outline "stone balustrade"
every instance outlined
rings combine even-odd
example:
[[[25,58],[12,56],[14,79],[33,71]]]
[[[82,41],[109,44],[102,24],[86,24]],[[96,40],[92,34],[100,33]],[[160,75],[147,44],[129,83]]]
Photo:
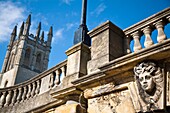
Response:
[[[130,48],[130,43],[133,39],[134,41],[134,46],[132,47],[134,52],[136,52],[142,49],[142,45],[144,45],[145,48],[147,48],[155,44],[153,42],[153,37],[151,37],[152,32],[155,30],[157,30],[157,42],[160,43],[167,39],[167,37],[164,31],[164,27],[169,23],[170,23],[170,8],[168,8],[154,15],[147,18],[132,26],[131,26],[124,30],[126,43],[126,48],[125,46],[126,53],[130,53],[132,52]],[[145,39],[144,44],[141,44],[140,39],[144,34]]]
[[[66,65],[67,61],[66,60],[64,61],[50,69],[44,72],[29,80],[20,84],[14,86],[1,89],[0,90],[0,108],[10,106],[14,106],[12,105],[17,104],[25,101],[31,98],[33,98],[38,95],[44,93],[40,91],[44,91],[44,87],[47,87],[46,91],[48,91],[52,88],[58,86],[61,82],[61,78],[60,80],[61,73],[64,76],[66,76]],[[43,84],[44,79],[45,79],[46,83],[47,84]],[[44,78],[49,78],[47,79]]]

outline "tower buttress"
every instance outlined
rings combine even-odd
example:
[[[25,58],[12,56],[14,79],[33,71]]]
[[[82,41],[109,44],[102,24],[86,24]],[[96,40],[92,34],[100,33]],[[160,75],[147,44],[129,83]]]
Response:
[[[51,25],[48,35],[48,37],[46,47],[47,45],[46,50],[43,64],[43,68],[44,70],[48,68],[49,55],[51,51],[50,52],[51,48],[51,44],[53,35],[53,29]]]
[[[27,43],[26,39],[27,40],[28,39],[29,31],[31,23],[31,15],[30,13],[27,19],[25,24],[24,25],[24,30],[22,25],[21,27],[21,33],[23,29],[23,36],[22,34],[19,38],[20,40],[18,44],[17,56],[16,61],[16,65],[23,65],[24,61],[24,57],[23,57],[25,54],[25,50]]]
[[[2,69],[2,73],[6,72],[7,71],[7,67],[9,62],[9,59],[13,45],[14,42],[16,37],[17,30],[17,26],[15,26],[12,33],[11,32],[11,36],[9,44],[7,48],[6,56],[5,57]]]

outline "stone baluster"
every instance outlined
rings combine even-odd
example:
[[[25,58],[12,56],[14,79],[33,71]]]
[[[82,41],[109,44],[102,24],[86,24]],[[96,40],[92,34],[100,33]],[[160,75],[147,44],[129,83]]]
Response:
[[[130,45],[131,40],[130,36],[126,36],[125,39],[125,46],[126,46],[125,50],[126,48],[125,53],[129,54],[130,52],[131,54]]]
[[[35,93],[36,85],[34,81],[32,84],[33,88],[31,93],[31,97],[34,97]]]
[[[11,101],[12,96],[12,92],[13,91],[9,90],[7,96],[6,97],[6,101],[4,106],[9,106],[9,105]]]
[[[17,95],[17,89],[14,89],[13,91],[13,95],[11,103],[11,105],[14,105],[16,101]]]
[[[28,85],[28,91],[26,96],[28,100],[29,99],[31,95],[31,84]]]
[[[138,32],[133,33],[132,36],[134,40],[134,48],[133,46],[134,52],[141,50],[139,49],[142,49],[142,47],[140,43],[140,32],[136,31]]]
[[[60,84],[60,78],[61,70],[59,69],[57,69],[56,72],[55,84],[56,86]]]
[[[37,85],[35,93],[37,96],[39,94],[40,86],[40,80],[35,81],[37,82]]]
[[[4,93],[3,91],[0,99],[0,108],[2,108],[3,107],[5,103],[6,91]]]
[[[152,44],[153,46],[153,42],[151,36],[152,28],[151,30],[150,26],[148,26],[143,29],[142,30],[145,36],[145,40],[144,45],[146,48],[151,46]]]
[[[60,68],[62,69],[61,70],[64,77],[66,76],[66,67],[64,66]]]
[[[49,88],[52,88],[54,85],[54,74],[52,73],[50,73],[50,79]]]
[[[22,101],[23,102],[26,98],[27,91],[27,87],[25,85],[23,88]]]
[[[22,97],[22,87],[19,87],[18,90],[17,103],[19,103],[21,101]]]
[[[166,36],[164,32],[164,22],[161,20],[155,23],[154,24],[156,28],[158,31],[157,39],[158,43],[159,43],[165,40],[166,38]]]

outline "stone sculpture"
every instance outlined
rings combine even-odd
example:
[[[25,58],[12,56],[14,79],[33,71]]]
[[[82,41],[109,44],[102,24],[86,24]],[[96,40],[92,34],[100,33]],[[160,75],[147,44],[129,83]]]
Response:
[[[155,110],[159,108],[162,108],[162,102],[161,97],[163,94],[163,81],[164,81],[162,72],[161,68],[156,65],[156,63],[149,61],[145,61],[147,62],[143,62],[134,67],[135,79],[137,85],[139,97],[140,105],[145,109],[146,109],[145,111]]]

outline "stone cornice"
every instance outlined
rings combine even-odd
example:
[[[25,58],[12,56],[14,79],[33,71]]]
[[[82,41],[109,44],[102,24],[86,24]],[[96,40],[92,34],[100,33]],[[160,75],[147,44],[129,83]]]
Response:
[[[100,67],[97,67],[101,70],[97,72],[89,75],[84,76],[72,82],[73,84],[81,89],[85,89],[90,87],[100,85],[102,82],[103,80],[103,84],[105,84],[105,80],[107,84],[108,80],[113,81],[115,81],[121,78],[121,80],[124,80],[128,78],[133,78],[133,73],[132,71],[135,65],[140,62],[144,60],[153,60],[160,61],[164,59],[170,58],[170,39],[168,39],[161,43],[156,44],[152,46],[149,48],[141,49],[143,50],[133,53],[132,53],[116,59]],[[125,73],[126,72],[128,73]],[[129,74],[130,73],[132,74]],[[123,77],[125,78],[122,78]]]
[[[90,50],[88,46],[82,43],[79,43],[75,45],[69,49],[65,52],[67,56],[68,56],[80,50],[85,51],[88,53],[90,53]]]
[[[108,29],[112,30],[114,32],[119,35],[120,35],[124,34],[122,30],[111,22],[112,21],[107,20],[106,22],[100,25],[92,30],[88,32],[89,36],[92,38],[102,32]]]
[[[77,87],[71,86],[69,87],[68,87],[64,89],[60,89],[56,90],[58,89],[53,89],[50,94],[52,94],[50,95],[54,98],[60,99],[63,99],[70,95],[80,95],[82,91],[81,90],[76,88]]]

